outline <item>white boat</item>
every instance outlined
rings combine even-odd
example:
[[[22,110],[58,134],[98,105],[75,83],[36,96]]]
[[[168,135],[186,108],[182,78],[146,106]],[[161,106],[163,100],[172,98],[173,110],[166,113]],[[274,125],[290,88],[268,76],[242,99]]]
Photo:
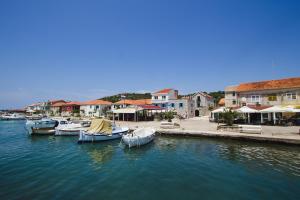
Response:
[[[32,115],[24,117],[28,120],[40,120],[44,117],[41,115]]]
[[[122,135],[127,133],[129,129],[126,127],[119,127],[113,126],[111,122],[106,120],[100,119],[94,119],[91,124],[90,128],[89,128],[85,131],[80,131],[80,134],[78,143],[89,142],[93,142],[110,140],[117,139],[122,137]]]
[[[140,128],[128,134],[122,136],[122,140],[127,146],[131,147],[144,145],[149,143],[154,140],[155,134],[155,130],[152,128]]]
[[[2,120],[25,120],[25,116],[21,114],[15,113],[11,114],[3,114],[1,117]]]
[[[26,124],[26,128],[29,134],[32,135],[45,135],[54,134],[55,132],[55,127],[56,127],[60,124],[64,124],[68,122],[65,120],[61,120],[61,121],[44,118],[45,119],[37,120],[27,120]]]
[[[80,130],[81,131],[87,130],[87,127],[80,123],[69,123],[67,124],[62,124],[58,125],[55,129],[55,135],[58,136],[76,136],[80,134]]]

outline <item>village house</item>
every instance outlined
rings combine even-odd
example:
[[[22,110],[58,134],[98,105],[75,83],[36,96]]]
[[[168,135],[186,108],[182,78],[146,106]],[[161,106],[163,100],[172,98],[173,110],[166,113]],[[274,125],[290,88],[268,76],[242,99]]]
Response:
[[[165,89],[152,93],[152,104],[156,106],[158,106],[162,108],[167,109],[169,104],[170,100],[173,100],[178,99],[178,90],[170,89]]]
[[[110,116],[113,120],[134,121],[149,121],[154,120],[154,115],[159,112],[161,113],[162,111],[161,107],[153,105],[152,104],[152,100],[150,99],[144,99],[134,100],[124,99],[114,103],[113,102],[111,116]]]
[[[178,98],[178,90],[170,89],[164,89],[157,92],[153,93],[152,94],[152,104],[156,106],[160,106],[162,109],[174,111],[179,115],[185,118],[188,118],[202,116],[209,114],[209,109],[214,107],[214,99],[206,93],[200,92],[195,93],[195,94],[183,96],[182,98]]]
[[[65,105],[66,102],[57,102],[55,103],[50,106],[51,114],[54,116],[60,116],[62,111],[62,106]]]
[[[80,107],[80,114],[81,116],[92,117],[103,117],[105,116],[107,111],[111,109],[111,107],[112,103],[108,101],[100,100],[93,100],[91,101],[83,102]]]
[[[124,99],[122,100],[121,100],[117,102],[113,103],[111,109],[113,110],[117,109],[124,108],[131,106],[146,105],[152,105],[152,100],[150,99],[142,99],[136,100]]]
[[[236,86],[230,86],[225,89],[225,106],[230,107],[253,106],[267,106],[286,105],[284,106],[291,105],[300,105],[300,77],[298,78],[291,78],[276,80],[262,81],[258,82],[242,83]]]
[[[38,102],[40,103],[35,103],[30,105],[26,107],[26,112],[30,113],[34,113],[38,112],[36,113],[42,112],[43,108],[42,103]]]
[[[177,115],[178,115],[184,118],[189,118],[194,117],[194,105],[191,97],[189,95],[188,97],[184,97],[180,99],[173,99],[169,101],[168,108],[169,111],[173,111],[177,113]]]
[[[81,103],[79,102],[66,102],[68,103],[64,103],[61,107],[61,116],[65,117],[74,116],[79,116],[80,114],[80,109]]]
[[[203,115],[208,115],[210,110],[214,108],[214,98],[211,96],[203,92],[199,92],[192,95],[191,94],[191,98],[193,102],[194,107],[192,107],[193,113],[194,113],[194,117],[205,116]]]

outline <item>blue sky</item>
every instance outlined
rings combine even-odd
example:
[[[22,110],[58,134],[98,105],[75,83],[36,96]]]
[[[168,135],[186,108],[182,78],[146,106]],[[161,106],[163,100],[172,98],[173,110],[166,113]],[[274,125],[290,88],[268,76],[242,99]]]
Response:
[[[243,82],[300,76],[300,1],[230,0],[214,0],[200,1],[184,0],[180,1],[170,0],[81,0],[34,0],[0,0],[0,7],[0,108],[17,108],[33,102],[51,99],[88,100],[125,91],[132,92],[154,91],[163,88],[170,87],[178,89],[180,93],[188,93],[198,91],[208,91],[223,90],[225,86]]]

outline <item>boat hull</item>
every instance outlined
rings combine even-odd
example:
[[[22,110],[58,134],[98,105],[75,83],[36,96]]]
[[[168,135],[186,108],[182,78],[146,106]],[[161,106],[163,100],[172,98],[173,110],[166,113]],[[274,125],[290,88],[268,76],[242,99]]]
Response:
[[[139,146],[147,144],[153,141],[155,137],[155,130],[151,129],[147,130],[146,128],[147,134],[139,134],[134,132],[129,134],[123,135],[122,138],[123,143],[128,146],[131,147]]]
[[[32,128],[31,135],[54,135],[55,131],[55,129],[53,128]]]
[[[79,135],[81,130],[60,130],[56,129],[55,134],[55,136],[77,136]]]
[[[110,140],[119,139],[123,136],[122,135],[127,133],[128,131],[128,129],[122,129],[122,130],[115,132],[114,131],[111,135],[97,134],[88,134],[87,132],[83,131],[80,132],[80,136],[78,142],[78,143],[89,142],[98,142]]]
[[[25,127],[30,135],[36,134],[34,135],[51,135],[55,133],[55,127],[57,126],[56,121],[50,120],[46,120],[42,121],[42,120],[35,121],[31,120],[27,120]]]

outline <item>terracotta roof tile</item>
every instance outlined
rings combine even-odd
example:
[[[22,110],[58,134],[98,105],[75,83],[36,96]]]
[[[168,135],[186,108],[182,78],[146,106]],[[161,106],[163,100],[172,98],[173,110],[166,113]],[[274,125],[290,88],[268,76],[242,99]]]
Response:
[[[71,105],[78,106],[79,106],[83,103],[79,102],[71,101],[73,102],[68,102],[61,106],[73,106]]]
[[[87,101],[82,103],[82,105],[111,105],[112,103],[108,101],[100,100],[94,100],[90,101]]]
[[[152,104],[152,103],[151,99],[146,99],[134,100],[124,99],[126,100],[121,100],[117,102],[116,102],[113,104],[120,105],[124,105],[122,104],[131,105],[147,105]]]
[[[156,92],[153,94],[165,94],[169,93],[172,89],[168,88],[169,89],[164,89]]]
[[[66,104],[65,102],[59,102],[52,104],[51,107],[60,107]]]
[[[260,82],[244,83],[240,84],[236,89],[237,92],[254,91],[265,90],[280,89],[299,88],[300,88],[300,77],[296,77],[298,78],[290,78],[277,80],[261,81]]]
[[[224,106],[225,104],[225,98],[221,98],[218,103],[219,106]]]

